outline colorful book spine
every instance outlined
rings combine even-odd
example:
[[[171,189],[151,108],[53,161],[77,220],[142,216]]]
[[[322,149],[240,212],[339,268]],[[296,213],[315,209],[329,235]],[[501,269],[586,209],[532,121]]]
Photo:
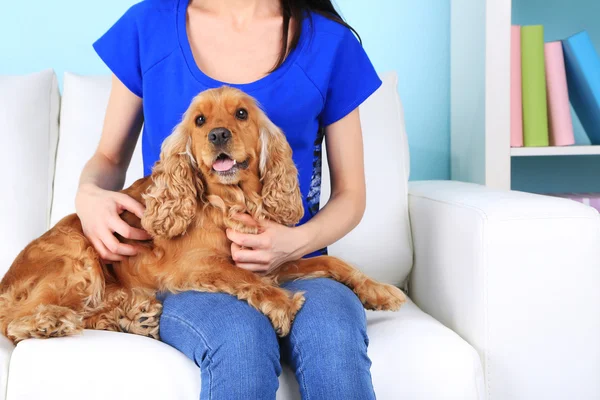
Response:
[[[548,117],[549,124],[550,142],[551,146],[564,146],[571,145],[575,143],[572,119],[571,116],[568,89],[563,52],[562,41],[545,43],[545,60],[547,95]]]
[[[512,26],[511,29],[511,142],[510,140],[511,147],[523,147],[523,117],[522,94],[522,81],[521,58],[521,26]]]
[[[560,193],[558,194],[552,194],[551,196],[559,197],[569,199],[583,204],[591,207],[595,209],[600,212],[600,194],[594,193]]]
[[[593,208],[600,212],[600,196],[596,195],[597,196],[591,196],[589,199],[589,203],[588,205]]]
[[[569,87],[569,96],[574,109],[592,144],[596,145],[600,145],[600,59],[587,32],[584,31],[570,37],[563,41],[566,71]]]
[[[524,145],[527,147],[549,146],[547,105],[546,84],[544,51],[544,28],[540,25],[535,26],[524,26],[521,28],[522,70],[522,91],[523,113],[523,129]]]

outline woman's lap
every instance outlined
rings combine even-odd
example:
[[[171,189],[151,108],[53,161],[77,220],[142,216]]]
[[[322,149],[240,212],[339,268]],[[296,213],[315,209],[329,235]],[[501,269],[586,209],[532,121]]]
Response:
[[[164,299],[160,327],[161,340],[182,352],[201,368],[201,399],[268,399],[273,398],[278,386],[277,376],[281,373],[280,358],[277,337],[268,319],[263,315],[257,312],[246,303],[226,294],[214,293],[187,292],[175,295],[169,295]]]
[[[274,399],[281,371],[280,358],[294,369],[304,399],[339,398],[374,398],[369,369],[370,363],[367,354],[366,317],[361,304],[352,291],[340,283],[327,279],[311,279],[291,282],[282,285],[289,290],[305,292],[306,302],[296,317],[290,333],[286,338],[278,340],[268,319],[245,302],[226,294],[189,292],[167,296],[164,300],[163,315],[161,319],[161,339],[179,350],[200,365],[202,377],[202,399],[241,398]]]

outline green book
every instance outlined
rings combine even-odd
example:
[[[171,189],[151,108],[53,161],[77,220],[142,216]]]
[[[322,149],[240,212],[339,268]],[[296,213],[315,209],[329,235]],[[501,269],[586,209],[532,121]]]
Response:
[[[523,26],[521,33],[522,69],[522,93],[523,115],[523,128],[524,146],[529,147],[534,147],[549,146],[546,81],[544,45],[544,28],[540,25],[535,26]]]

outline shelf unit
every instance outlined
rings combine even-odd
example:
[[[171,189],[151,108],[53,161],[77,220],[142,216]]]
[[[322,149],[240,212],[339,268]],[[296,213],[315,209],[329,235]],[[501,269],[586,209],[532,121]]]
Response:
[[[500,189],[510,189],[510,170],[511,166],[510,143],[510,38],[512,3],[508,0],[451,0],[451,31],[450,35],[451,55],[451,115],[450,127],[451,135],[451,179],[477,183]]]
[[[553,156],[600,156],[600,146],[579,146],[536,148],[510,148],[510,38],[514,11],[518,17],[516,23],[541,24],[546,27],[546,39],[556,40],[582,29],[593,30],[597,38],[600,32],[597,22],[600,18],[600,0],[451,0],[451,63],[451,118],[450,122],[451,142],[451,179],[477,183],[504,190],[511,190],[512,173],[521,171],[511,171],[513,158]],[[542,162],[543,168],[552,167],[552,163]],[[553,175],[553,180],[560,179]]]

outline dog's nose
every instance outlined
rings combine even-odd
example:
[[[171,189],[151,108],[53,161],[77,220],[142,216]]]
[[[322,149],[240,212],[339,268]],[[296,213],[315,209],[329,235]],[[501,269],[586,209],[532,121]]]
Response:
[[[232,135],[230,131],[228,129],[224,128],[213,128],[209,133],[208,138],[211,143],[216,146],[222,146],[230,139]]]

